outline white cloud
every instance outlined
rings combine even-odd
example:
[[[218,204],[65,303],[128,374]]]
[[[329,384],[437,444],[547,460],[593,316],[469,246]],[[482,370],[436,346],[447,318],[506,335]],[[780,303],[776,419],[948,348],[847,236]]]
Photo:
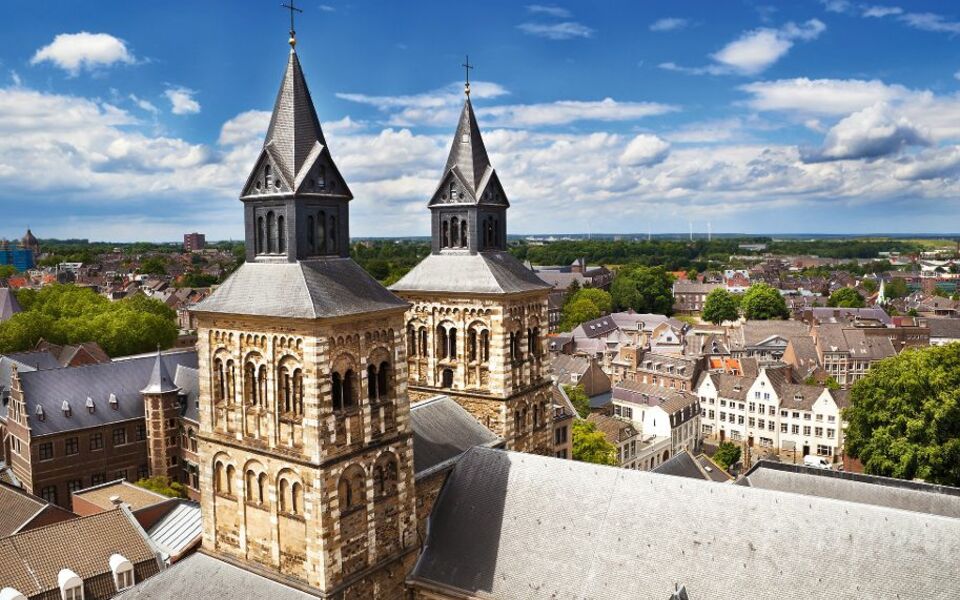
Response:
[[[764,71],[785,55],[791,48],[795,41],[809,41],[817,38],[827,27],[818,19],[812,19],[800,25],[788,23],[779,29],[760,28],[747,33],[710,56],[718,63],[730,69],[734,72],[746,75],[753,75]]]
[[[662,18],[656,21],[649,26],[649,31],[660,32],[674,31],[685,28],[689,25],[689,20],[687,19],[675,17],[669,17],[665,18]]]
[[[624,166],[633,167],[649,166],[657,164],[665,160],[670,151],[670,144],[657,136],[648,134],[641,134],[634,137],[627,145],[619,159],[619,163]]]
[[[196,114],[200,112],[201,108],[200,103],[194,98],[196,91],[181,87],[175,87],[166,89],[164,94],[171,103],[171,112],[176,115]]]
[[[861,159],[868,159],[897,154],[909,146],[929,146],[932,142],[929,134],[903,116],[895,115],[888,104],[877,103],[843,119],[830,129],[826,136],[823,148],[804,157],[808,162],[819,161]]]
[[[829,12],[840,13],[847,13],[852,7],[850,0],[821,0],[821,2],[824,6],[825,10]]]
[[[903,14],[903,9],[895,6],[865,6],[863,9],[862,16],[870,18],[882,18],[888,16]]]
[[[740,89],[751,94],[752,98],[746,103],[754,110],[795,112],[816,115],[842,115],[857,111],[879,102],[889,102],[906,98],[912,94],[909,89],[899,85],[890,85],[878,80],[849,80],[796,78],[752,83],[741,86]]]
[[[129,51],[124,41],[106,33],[79,32],[74,34],[58,34],[49,45],[38,50],[31,59],[31,64],[49,62],[73,75],[77,75],[82,69],[91,70],[112,65],[117,63],[132,64],[137,60]]]
[[[950,146],[952,147],[932,149],[922,152],[918,156],[910,158],[907,162],[896,169],[895,175],[898,179],[907,180],[924,180],[950,178],[956,178],[960,173],[960,146]]]
[[[153,104],[147,100],[140,98],[134,94],[130,94],[129,99],[137,106],[142,110],[149,113],[153,115],[157,115],[159,113],[159,109]]]
[[[712,144],[729,141],[741,134],[744,127],[743,121],[739,118],[729,118],[691,123],[666,132],[664,136],[669,142],[691,144],[695,143]]]
[[[321,11],[328,12],[334,12],[336,11],[335,7],[331,6],[332,5],[321,4],[319,7]]]
[[[559,18],[567,18],[571,17],[570,11],[564,8],[552,5],[540,5],[534,4],[526,7],[529,12],[533,13],[546,15]]]
[[[527,34],[552,40],[565,40],[577,38],[589,38],[593,36],[594,30],[587,26],[577,22],[568,21],[557,23],[539,23],[529,22],[518,25],[519,29]]]
[[[909,26],[920,30],[954,34],[960,34],[960,22],[948,20],[942,15],[931,13],[905,13],[898,18]]]

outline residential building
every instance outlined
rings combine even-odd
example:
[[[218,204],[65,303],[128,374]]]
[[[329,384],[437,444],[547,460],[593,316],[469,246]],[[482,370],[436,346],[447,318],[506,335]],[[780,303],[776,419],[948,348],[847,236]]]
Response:
[[[638,360],[632,381],[643,384],[648,384],[680,391],[692,391],[703,367],[700,359],[647,352]]]
[[[762,364],[766,364],[780,362],[791,338],[810,335],[810,328],[805,322],[788,320],[776,320],[758,321],[754,320],[744,322],[732,329],[729,338],[729,347],[731,354],[734,358],[745,357],[754,357]]]
[[[641,433],[645,442],[652,443],[653,438],[669,442],[661,449],[658,445],[659,459],[644,467],[646,469],[654,467],[682,450],[697,451],[700,447],[700,429],[699,422],[700,410],[697,397],[694,393],[682,392],[665,388],[656,385],[625,381],[613,389],[613,414],[634,424]]]
[[[728,292],[739,294],[744,292],[750,287],[751,283],[749,271],[744,269],[739,270],[733,269],[726,269],[723,274],[723,283]]]
[[[643,442],[639,431],[628,421],[597,413],[592,413],[587,417],[587,421],[594,424],[598,431],[602,433],[607,441],[617,449],[617,466],[627,469],[639,469],[639,456],[638,452],[642,450]]]
[[[888,337],[882,336],[868,336],[863,329],[845,327],[839,324],[825,324],[813,329],[813,335],[820,363],[826,375],[834,378],[842,388],[848,388],[854,383],[865,376],[873,363],[896,355],[896,350]]]
[[[707,295],[715,289],[725,287],[720,283],[703,283],[696,281],[675,281],[672,288],[674,299],[674,311],[678,314],[695,314],[702,311]]]
[[[555,383],[560,386],[570,385],[575,386],[581,386],[589,397],[609,393],[612,387],[611,379],[600,367],[595,359],[578,356],[565,355],[561,354],[552,359],[551,366]]]
[[[72,518],[74,514],[31,494],[16,485],[0,480],[0,538]]]
[[[614,277],[613,272],[601,265],[587,265],[585,258],[579,258],[569,265],[565,266],[529,266],[539,278],[551,285],[554,289],[566,295],[571,287],[575,282],[580,288],[586,287],[609,290]]]
[[[553,431],[554,435],[553,456],[562,459],[573,459],[572,447],[573,437],[572,429],[574,420],[580,418],[575,407],[562,387],[556,385],[552,386],[554,414],[553,419]]]
[[[938,346],[953,342],[960,341],[960,319],[954,318],[942,318],[930,317],[925,320],[930,332],[930,345]]]
[[[702,379],[697,391],[700,400],[701,428],[703,437],[723,441],[743,442],[747,445],[794,453],[794,458],[815,454],[838,460],[843,448],[841,410],[845,405],[845,394],[822,386],[795,384],[789,381],[789,371],[784,368],[764,368],[756,378],[710,373]]]
[[[188,233],[183,235],[183,248],[185,252],[199,252],[205,250],[205,234],[193,232],[195,233]]]

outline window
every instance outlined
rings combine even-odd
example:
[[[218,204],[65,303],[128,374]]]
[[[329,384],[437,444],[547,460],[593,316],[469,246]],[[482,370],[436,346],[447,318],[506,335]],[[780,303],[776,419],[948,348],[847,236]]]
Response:
[[[775,429],[775,423],[773,420],[769,420],[771,421],[768,421],[768,430],[770,431],[774,431]]]
[[[106,473],[96,473],[91,476],[91,485],[97,485],[106,482]]]
[[[128,471],[125,469],[121,470],[118,470],[114,475],[114,480],[127,480],[128,476]]]
[[[79,453],[79,442],[77,437],[70,437],[65,440],[65,455],[73,455]]]
[[[631,419],[633,418],[633,414],[632,409],[631,407],[623,406],[622,409],[622,417],[626,419]]]
[[[758,419],[758,424],[757,426],[761,429],[763,429],[765,426],[765,420],[763,419]]]
[[[814,435],[817,437],[823,437],[823,428],[821,427],[815,427],[814,431]]]
[[[743,425],[744,423],[744,416],[742,415],[738,415],[738,424]]]
[[[797,436],[800,432],[799,429],[799,425],[793,424],[791,427],[791,433],[793,434],[797,434]]]
[[[114,579],[117,591],[121,591],[133,587],[134,583],[134,570],[132,564],[124,557],[118,554],[114,554],[109,558],[109,563]]]
[[[711,420],[712,419],[715,417],[715,411],[713,410],[709,410],[708,412],[708,416]]]
[[[756,426],[756,422],[754,417],[750,417],[748,420],[748,426],[750,427],[754,427]]]
[[[112,437],[114,446],[122,445],[126,443],[126,432],[125,428],[114,428]]]
[[[776,415],[776,411],[775,406],[771,405],[768,408],[768,413],[770,416],[774,416]]]
[[[833,452],[831,447],[826,445],[818,444],[817,447],[817,454],[824,456],[832,456]]]
[[[103,437],[102,433],[90,433],[89,442],[89,450],[99,450],[103,448]]]
[[[805,436],[809,436],[811,433],[811,427],[809,426],[804,426],[803,429],[803,433]]]
[[[146,440],[146,427],[144,423],[138,423],[136,427],[136,441],[142,441]]]
[[[719,414],[719,419],[721,422],[725,422],[726,420],[726,413],[722,411]]]
[[[72,493],[79,490],[83,488],[83,479],[76,479],[68,481],[67,486],[69,492]]]
[[[726,407],[727,405],[727,404],[726,400],[721,399],[720,402],[720,406],[722,407]]]
[[[767,392],[765,392],[763,396],[764,401],[765,400],[769,400],[770,398],[770,394]]]
[[[789,412],[785,410],[781,410],[780,416],[783,418],[787,418],[789,416]]]
[[[137,476],[138,480],[148,478],[149,474],[149,469],[147,465],[140,465],[137,470]]]
[[[57,504],[57,490],[56,486],[51,485],[42,487],[40,496],[46,501],[53,504]]]
[[[38,445],[38,456],[39,460],[48,460],[53,458],[53,447],[52,442],[46,442]]]
[[[836,433],[834,429],[826,429],[827,437],[832,438],[834,438]]]
[[[828,415],[827,421],[830,423],[834,423],[836,421],[836,417],[833,415]]]
[[[810,421],[811,419],[811,414],[809,413],[804,413],[803,417],[804,419],[805,420]]]
[[[756,412],[756,403],[752,402],[750,402],[748,406],[749,413],[750,412]]]

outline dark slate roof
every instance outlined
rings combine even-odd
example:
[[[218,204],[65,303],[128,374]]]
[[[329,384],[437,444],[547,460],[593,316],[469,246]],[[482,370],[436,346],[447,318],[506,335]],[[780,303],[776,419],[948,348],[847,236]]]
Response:
[[[697,400],[696,395],[652,384],[647,384],[630,380],[624,380],[614,386],[612,396],[615,400],[628,403],[653,407],[659,406],[669,414],[673,414],[695,404]]]
[[[507,252],[496,251],[473,254],[463,253],[430,254],[390,288],[394,292],[440,292],[490,294],[508,294],[550,289],[549,285],[544,282],[532,271],[528,269],[518,260]]]
[[[460,115],[457,128],[444,170],[444,176],[441,180],[441,184],[447,180],[447,175],[452,172],[465,185],[471,203],[484,203],[487,199],[482,193],[491,180],[496,177],[486,150],[470,99],[467,97]],[[435,205],[443,200],[435,194],[431,204]],[[501,199],[497,205],[507,205],[506,199]]]
[[[141,391],[143,394],[164,394],[180,390],[166,368],[161,352],[158,350],[151,373],[150,378],[146,385]]]
[[[940,338],[960,340],[960,319],[954,318],[940,318],[928,317],[926,322],[930,330],[930,338]]]
[[[415,473],[420,474],[446,465],[474,446],[494,446],[502,444],[502,440],[479,422],[468,412],[448,396],[440,396],[412,405],[410,410],[411,424],[414,436],[414,461]]]
[[[115,600],[235,600],[243,598],[278,600],[316,600],[316,596],[295,589],[202,553],[194,553],[154,576],[115,597]]]
[[[652,472],[662,474],[705,480],[709,480],[709,478],[701,468],[697,460],[685,450],[682,450],[670,458],[653,469]]]
[[[618,325],[611,315],[607,315],[582,323],[579,327],[588,338],[595,338],[609,333],[618,329]]]
[[[0,322],[6,321],[15,314],[21,312],[22,310],[12,289],[7,287],[0,287]]]
[[[149,380],[156,358],[152,354],[141,356],[119,359],[107,363],[44,371],[33,371],[20,374],[21,381],[33,436],[40,436],[144,417],[144,406],[141,391]],[[174,370],[181,365],[197,368],[197,355],[194,350],[168,352],[162,356],[167,370]],[[62,407],[63,402],[69,403],[71,409],[70,416],[65,416]],[[35,408],[39,405],[43,407],[44,420],[37,418]],[[89,412],[86,407],[88,397],[94,401],[94,412]],[[116,410],[109,403],[111,393],[117,397]]]
[[[312,319],[344,316],[390,309],[403,309],[409,305],[381,285],[350,258],[325,258],[293,263],[245,263],[212,294],[194,307],[193,311],[202,312]]]
[[[960,545],[960,520],[863,504],[749,488],[511,452],[474,448],[461,457],[436,501],[424,550],[409,578],[414,585],[448,587],[474,597],[574,600],[584,599],[667,598],[681,581],[692,598],[776,598],[780,600],[833,600],[837,598],[936,598],[960,587],[956,558]]]
[[[738,485],[846,501],[851,502],[905,510],[960,519],[960,488],[923,483],[864,474],[812,468],[798,465],[760,461],[738,481]]]
[[[182,364],[177,366],[174,378],[175,385],[180,388],[180,394],[183,398],[184,405],[181,408],[181,416],[194,422],[199,423],[199,370]]]

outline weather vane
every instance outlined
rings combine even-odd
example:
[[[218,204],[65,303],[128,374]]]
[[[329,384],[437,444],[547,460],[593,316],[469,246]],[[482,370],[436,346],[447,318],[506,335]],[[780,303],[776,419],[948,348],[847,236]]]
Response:
[[[296,46],[294,19],[296,13],[294,12],[303,13],[303,11],[294,5],[294,0],[288,0],[287,4],[281,4],[281,7],[289,10],[290,14],[290,36],[289,43],[292,48]]]
[[[461,65],[465,70],[465,93],[468,97],[470,94],[470,71],[475,67],[469,64],[469,55],[466,55],[466,61]]]

